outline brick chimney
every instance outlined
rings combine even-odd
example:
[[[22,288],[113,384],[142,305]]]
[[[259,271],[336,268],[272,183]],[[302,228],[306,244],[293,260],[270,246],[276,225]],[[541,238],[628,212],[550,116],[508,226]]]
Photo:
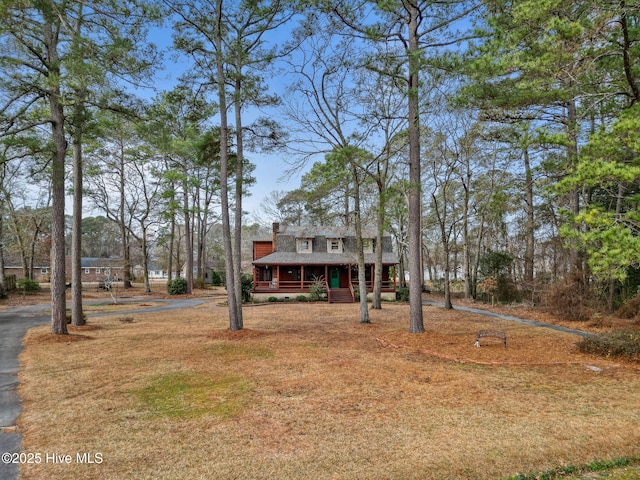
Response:
[[[277,221],[272,224],[273,233],[272,240],[272,251],[275,252],[277,251],[277,234],[279,233],[280,225]]]

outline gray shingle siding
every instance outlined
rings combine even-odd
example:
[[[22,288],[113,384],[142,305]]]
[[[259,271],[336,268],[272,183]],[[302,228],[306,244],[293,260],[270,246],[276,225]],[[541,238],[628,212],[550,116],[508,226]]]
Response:
[[[311,231],[308,229],[295,235],[287,233],[281,233],[277,235],[277,252],[297,252],[297,239],[306,238],[312,238],[312,243],[313,253],[327,252],[327,240],[333,238],[342,238],[343,242],[343,253],[355,253],[357,250],[357,244],[355,236],[351,235],[340,236],[334,235],[312,235]],[[389,253],[393,252],[392,239],[388,236],[383,236],[382,243],[383,252]],[[375,236],[365,236],[365,238],[371,238],[375,239]]]
[[[326,237],[324,236],[316,236],[313,240],[312,247],[313,245],[313,252],[319,252],[326,251]]]
[[[277,251],[253,262],[256,265],[288,264],[293,265],[303,264],[314,265],[324,265],[331,264],[336,265],[357,264],[357,244],[355,236],[352,231],[344,228],[334,227],[320,227],[316,229],[309,227],[283,227],[277,235]],[[383,263],[388,265],[397,264],[398,260],[392,249],[393,242],[390,236],[384,236],[382,241],[383,255]],[[343,253],[331,253],[327,251],[327,239],[341,238],[343,242]],[[297,253],[297,240],[301,238],[312,239],[312,253]],[[375,263],[375,253],[366,253],[365,258],[365,263],[370,264]],[[366,238],[375,238],[375,234],[369,232],[362,235]]]
[[[293,235],[289,235],[277,234],[277,251],[282,252],[296,252],[296,239]]]

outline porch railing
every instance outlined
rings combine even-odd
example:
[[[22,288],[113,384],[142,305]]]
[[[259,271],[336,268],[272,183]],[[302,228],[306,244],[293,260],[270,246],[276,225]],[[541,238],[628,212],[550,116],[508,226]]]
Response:
[[[270,291],[301,291],[308,292],[314,281],[310,280],[301,281],[301,280],[282,280],[278,282],[274,281],[257,281],[254,286],[254,291],[259,291],[263,292]],[[382,282],[382,291],[393,291],[395,285],[393,280],[387,280]],[[352,291],[357,291],[358,287],[358,280],[352,280],[350,287]],[[367,291],[372,291],[373,287],[373,281],[367,281]],[[326,279],[323,279],[324,286],[327,291],[329,291],[328,283]]]
[[[278,282],[272,281],[257,281],[254,286],[254,290],[294,290],[298,291],[301,290],[305,291],[309,291],[309,288],[313,285],[314,281],[299,281],[301,280],[285,281],[282,280]]]

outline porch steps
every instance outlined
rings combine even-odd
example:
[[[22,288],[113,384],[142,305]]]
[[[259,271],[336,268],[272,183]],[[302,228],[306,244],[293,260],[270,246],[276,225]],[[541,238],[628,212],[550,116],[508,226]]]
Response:
[[[331,296],[331,303],[354,303],[354,299],[349,288],[339,288],[337,289],[333,288],[330,290]]]

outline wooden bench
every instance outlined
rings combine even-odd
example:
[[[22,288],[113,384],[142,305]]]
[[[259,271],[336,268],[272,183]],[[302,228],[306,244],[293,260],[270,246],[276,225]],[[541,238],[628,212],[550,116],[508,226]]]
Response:
[[[477,332],[475,344],[476,347],[480,347],[480,339],[488,339],[496,341],[502,341],[505,349],[507,346],[507,341],[506,332],[499,330],[490,330],[480,330]]]

